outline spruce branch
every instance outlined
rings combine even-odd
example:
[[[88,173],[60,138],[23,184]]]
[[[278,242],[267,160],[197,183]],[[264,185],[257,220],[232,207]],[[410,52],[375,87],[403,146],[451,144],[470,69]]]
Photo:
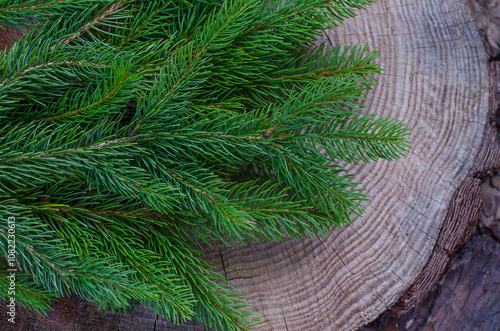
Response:
[[[410,130],[398,120],[364,113],[363,102],[382,70],[376,62],[378,53],[368,51],[368,46],[314,45],[319,32],[336,26],[372,1],[365,0],[295,0],[277,1],[237,0],[224,1],[30,0],[21,1],[1,0],[0,23],[30,30],[8,50],[0,52],[0,219],[16,216],[20,304],[39,313],[47,313],[53,300],[74,293],[104,309],[125,310],[137,301],[177,324],[194,317],[208,327],[223,330],[249,330],[258,322],[245,298],[227,283],[195,248],[215,249],[215,243],[229,245],[260,241],[325,236],[363,214],[363,203],[368,198],[350,173],[339,165],[340,161],[352,163],[396,159],[408,153]],[[0,265],[7,260],[7,224],[0,223]],[[0,290],[7,284],[6,275],[0,270]]]
[[[62,41],[62,46],[70,42],[75,39],[80,37],[90,30],[92,28],[96,28],[97,25],[102,23],[105,19],[112,15],[117,13],[124,5],[128,0],[118,0],[108,5],[108,7],[104,9],[102,13],[101,13],[85,24],[79,28],[77,32],[71,35]]]

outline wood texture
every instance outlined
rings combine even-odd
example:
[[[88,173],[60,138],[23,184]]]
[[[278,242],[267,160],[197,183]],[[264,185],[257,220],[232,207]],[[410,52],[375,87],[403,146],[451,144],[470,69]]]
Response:
[[[12,28],[6,28],[2,26],[1,28],[0,26],[0,50],[3,50],[4,48],[8,48],[15,40],[19,38],[23,35],[23,31],[14,29]]]
[[[240,248],[222,248],[221,254],[230,283],[247,294],[273,330],[331,330],[354,329],[374,319],[411,286],[428,263],[441,233],[447,238],[444,246],[429,262],[439,267],[446,259],[446,253],[468,228],[467,223],[475,214],[480,204],[469,203],[469,197],[477,195],[477,181],[468,177],[479,154],[488,117],[488,74],[486,57],[476,29],[471,23],[467,2],[454,0],[440,1],[428,0],[419,2],[386,0],[371,6],[357,17],[347,21],[344,27],[326,34],[324,38],[334,44],[369,44],[371,48],[382,50],[380,62],[385,71],[377,88],[368,94],[367,111],[400,118],[414,128],[412,137],[413,149],[410,156],[396,162],[381,162],[352,168],[357,180],[362,181],[372,199],[367,205],[367,214],[352,226],[326,239],[261,244]],[[442,231],[450,204],[455,206],[451,210],[450,230]],[[212,252],[212,261],[217,262],[217,252]],[[455,222],[465,220],[465,224]]]
[[[363,328],[362,331],[426,331],[457,330],[500,331],[500,243],[497,238],[487,233],[478,230],[472,238],[451,260],[444,277],[419,306],[412,310],[407,314],[397,317],[386,314],[368,326]]]
[[[494,58],[500,56],[500,0],[468,0],[470,4],[473,21],[484,41],[486,51],[490,57]]]
[[[426,330],[500,330],[500,293],[497,289],[500,279],[500,265],[497,260],[500,250],[500,177],[498,173],[500,169],[500,62],[489,63],[490,86],[489,121],[486,125],[482,148],[466,181],[470,183],[472,178],[482,179],[478,188],[477,182],[468,190],[458,190],[455,196],[468,195],[460,201],[467,201],[461,205],[479,205],[484,198],[484,204],[480,211],[480,223],[476,226],[478,208],[465,208],[462,213],[455,212],[460,203],[451,206],[445,225],[455,218],[454,226],[444,226],[431,259],[408,292],[398,302],[394,307],[381,315],[373,322],[362,329],[363,331]],[[463,229],[461,238],[465,241],[474,227],[473,238],[455,255],[451,255],[452,251],[447,250],[447,255],[440,254],[445,246],[450,247],[450,243],[455,243],[453,250],[460,248],[461,242],[456,240],[459,236],[450,242],[443,241],[459,229]],[[413,303],[404,307],[405,298],[411,298]],[[462,217],[449,218],[456,213]],[[419,300],[423,301],[417,306],[412,308]],[[446,270],[445,275],[440,279],[441,273]],[[484,178],[494,172],[493,176]],[[479,188],[480,194],[475,194]]]
[[[488,120],[484,128],[485,133],[480,151],[477,155],[473,166],[460,186],[455,193],[435,247],[430,259],[422,272],[409,289],[391,309],[391,313],[399,314],[406,312],[420,302],[439,280],[450,260],[450,256],[463,246],[469,239],[479,217],[479,211],[483,204],[483,195],[479,186],[481,179],[500,168],[500,147],[498,133],[498,112],[500,104],[500,62],[491,62],[489,66],[489,83],[490,87]],[[491,197],[488,196],[487,202],[491,203]]]
[[[175,325],[158,317],[150,311],[142,307],[137,307],[124,314],[109,312],[107,313],[97,309],[96,306],[75,296],[75,297],[62,299],[53,305],[54,310],[49,312],[47,316],[41,316],[24,309],[18,309],[14,325],[7,321],[3,316],[7,316],[6,303],[0,303],[0,331],[29,331],[33,330],[42,331],[66,331],[70,330],[93,331],[122,331],[126,330],[135,331],[151,331],[155,330],[168,331],[180,331],[188,329],[194,331],[204,331],[208,330],[194,320],[181,326]]]
[[[470,12],[465,0],[381,0],[355,18],[347,20],[344,27],[327,33],[323,38],[333,44],[369,44],[369,48],[380,50],[383,55],[378,59],[385,71],[378,86],[368,94],[367,112],[400,118],[414,128],[411,139],[413,147],[409,156],[398,161],[359,165],[350,168],[372,198],[366,205],[367,214],[342,231],[336,231],[332,237],[313,240],[290,240],[283,243],[263,243],[231,248],[225,247],[207,250],[207,256],[237,289],[247,294],[254,310],[262,312],[262,318],[268,325],[261,330],[340,330],[355,329],[371,321],[395,302],[417,279],[433,254],[451,203],[458,204],[456,220],[463,211],[477,209],[477,205],[465,203],[468,196],[456,196],[457,189],[476,186],[466,181],[480,151],[488,118],[488,77],[486,57],[477,32],[470,20]],[[112,330],[141,330],[146,329],[171,330],[171,326],[156,321],[156,317],[142,311],[120,316],[99,314],[93,308],[81,322],[62,321],[63,311],[59,310],[47,318],[34,319],[31,328],[51,327],[55,330],[85,330],[111,318],[117,318]],[[74,300],[60,307],[92,307]],[[198,326],[186,325],[182,330],[198,330]],[[99,329],[105,330],[112,324],[103,324]]]
[[[481,211],[480,221],[477,225],[469,242],[455,255],[451,257],[444,276],[426,297],[421,304],[404,314],[395,316],[384,312],[377,320],[362,328],[362,331],[395,331],[470,330],[485,330],[500,331],[500,174],[496,173],[494,176],[485,178],[481,184],[481,190],[485,203]],[[495,83],[500,83],[499,75]],[[494,65],[500,67],[500,62]]]
[[[475,27],[471,24],[469,9],[465,1],[393,1],[387,0],[371,6],[357,17],[347,21],[343,28],[327,34],[325,38],[333,43],[360,44],[368,42],[371,48],[382,50],[380,62],[385,71],[377,88],[368,95],[367,110],[381,114],[400,118],[414,128],[412,137],[413,149],[410,156],[396,162],[383,162],[355,167],[356,179],[364,183],[372,199],[367,205],[367,214],[348,228],[325,240],[307,241],[292,241],[281,244],[265,244],[238,249],[222,249],[227,274],[233,285],[249,294],[257,310],[262,311],[272,330],[330,330],[355,329],[375,318],[409,288],[428,262],[439,236],[455,192],[461,185],[473,187],[463,183],[474,164],[474,160],[479,151],[488,119],[488,79],[486,58]],[[458,216],[465,208],[457,208]],[[453,202],[463,206],[458,199]]]

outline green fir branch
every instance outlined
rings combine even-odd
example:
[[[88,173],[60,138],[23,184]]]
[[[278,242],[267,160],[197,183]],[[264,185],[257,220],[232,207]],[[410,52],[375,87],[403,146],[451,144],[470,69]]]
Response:
[[[220,330],[247,330],[257,325],[257,317],[244,297],[207,263],[198,248],[215,249],[217,244],[236,245],[267,240],[279,241],[324,236],[362,216],[367,195],[342,164],[396,159],[408,153],[410,129],[397,119],[380,117],[364,111],[366,92],[374,86],[382,70],[377,61],[379,53],[363,46],[315,44],[320,32],[336,27],[372,2],[368,0],[293,0],[279,1],[235,0],[85,1],[79,0],[35,1],[0,0],[0,25],[29,31],[8,49],[0,52],[0,219],[16,218],[16,299],[21,306],[45,315],[54,300],[74,293],[104,309],[123,311],[138,302],[178,325],[194,317],[208,327]],[[8,224],[2,221],[0,227],[0,299],[10,300],[5,293],[10,283],[4,267],[8,257]]]

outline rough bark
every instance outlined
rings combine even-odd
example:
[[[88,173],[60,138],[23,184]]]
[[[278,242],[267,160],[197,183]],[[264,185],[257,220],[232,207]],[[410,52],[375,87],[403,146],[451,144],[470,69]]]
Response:
[[[443,276],[436,287],[432,288],[440,276],[441,272],[448,262],[447,270],[454,270],[461,267],[466,256],[469,261],[473,255],[475,260],[490,261],[491,250],[476,249],[478,242],[484,245],[485,241],[474,237],[470,240],[475,244],[468,244],[458,253],[458,257],[440,259],[440,272],[434,272],[432,277],[426,282],[426,286],[419,284],[421,288],[418,300],[413,296],[412,304],[404,307],[405,299],[415,292],[413,287],[399,300],[397,304],[382,315],[363,330],[423,330],[432,329],[436,323],[425,323],[435,311],[444,311],[453,301],[435,301],[436,294],[442,288],[448,287],[454,280],[448,276],[449,271]],[[482,236],[496,241],[500,240],[500,177],[498,173],[500,165],[498,151],[500,147],[498,135],[500,128],[500,62],[494,62],[489,65],[490,80],[489,121],[484,129],[487,133],[483,142],[483,149],[478,158],[476,171],[471,171],[470,177],[480,178],[491,174],[492,170],[497,173],[493,176],[484,178],[480,186],[485,205],[481,209],[481,220],[475,232],[475,237],[489,232],[490,237]],[[487,269],[474,273],[470,273],[460,281],[467,286],[454,287],[453,299],[470,302],[476,304],[471,298],[466,298],[469,288],[484,292],[477,304],[483,312],[491,315],[488,320],[483,320],[484,314],[470,314],[470,307],[462,305],[462,311],[458,310],[454,311],[454,316],[441,317],[452,324],[442,326],[442,320],[437,323],[446,329],[454,328],[452,320],[459,324],[468,325],[475,328],[479,325],[488,326],[478,328],[484,330],[489,329],[492,320],[500,326],[500,317],[495,305],[481,306],[481,302],[498,300],[497,293],[493,290],[498,282],[498,277],[491,282],[479,281],[481,273]],[[500,27],[500,20],[492,20],[491,17],[500,12],[498,7],[500,3],[496,0],[469,0],[472,9],[473,21],[478,28],[484,44],[486,51],[492,50],[494,39],[485,35],[485,31],[497,31]],[[489,264],[489,273],[498,274],[495,270],[500,270],[500,264]],[[409,308],[422,299],[427,289],[433,289],[420,304],[408,311]],[[471,222],[464,233],[464,241],[468,236],[469,230],[475,223]],[[476,194],[469,203],[478,203],[480,197]],[[495,54],[488,53],[491,61],[496,59]],[[426,266],[424,273],[432,269]],[[472,191],[477,192],[477,184]],[[448,229],[445,225],[443,232]],[[439,250],[439,241],[436,246]]]
[[[484,202],[480,187],[481,179],[491,174],[500,167],[500,148],[497,129],[498,111],[500,103],[500,62],[493,62],[489,64],[490,80],[489,119],[485,126],[485,133],[482,146],[471,169],[453,197],[450,207],[436,245],[429,261],[423,271],[408,290],[391,309],[391,313],[402,313],[417,305],[434,286],[442,275],[452,255],[468,241],[479,217],[479,212]]]
[[[444,277],[419,306],[399,318],[385,314],[374,323],[362,329],[362,331],[416,331],[461,330],[487,330],[496,331],[500,330],[500,287],[498,281],[500,277],[500,242],[490,234],[477,231],[470,241],[451,260],[450,265]]]
[[[489,178],[482,183],[481,186],[485,202],[481,215],[481,222],[479,226],[482,233],[489,233],[494,240],[500,242],[500,175],[497,168],[497,174]],[[498,264],[498,268],[500,269],[500,264]],[[500,283],[500,276],[498,280]]]
[[[436,324],[450,330],[459,325],[469,325],[471,329],[494,330],[491,326],[496,325],[500,331],[500,311],[496,304],[484,304],[491,302],[496,303],[500,302],[497,289],[500,276],[500,263],[494,261],[498,254],[500,237],[500,176],[497,172],[500,168],[499,140],[500,120],[500,62],[493,62],[489,64],[490,76],[489,122],[486,128],[486,133],[483,145],[489,149],[482,148],[483,157],[478,159],[483,161],[488,160],[487,164],[478,164],[475,176],[480,177],[484,174],[488,175],[494,170],[496,175],[484,178],[480,186],[481,194],[485,204],[481,210],[480,222],[476,228],[475,235],[467,245],[461,249],[457,255],[445,260],[446,264],[450,260],[448,266],[442,265],[448,269],[435,288],[429,281],[431,291],[425,298],[421,304],[402,315],[394,316],[397,309],[392,309],[382,315],[363,330],[367,331],[380,330],[425,330],[435,328]],[[468,302],[474,305],[474,310],[480,309],[481,313],[472,314],[469,305],[458,305],[454,302]],[[437,300],[441,293],[446,293],[446,299]],[[480,299],[471,294],[482,292]],[[457,280],[455,270],[461,270]],[[473,260],[479,263],[479,267],[471,262]],[[465,276],[462,276],[462,271],[466,267]],[[469,268],[474,268],[474,272],[469,272]],[[433,279],[439,278],[438,272]],[[454,307],[451,312],[448,307]],[[437,315],[443,320],[436,319]],[[478,200],[478,195],[473,198]]]
[[[489,131],[487,60],[477,31],[470,21],[470,11],[465,0],[381,0],[337,30],[326,33],[323,38],[334,44],[369,44],[370,48],[381,50],[382,56],[378,59],[385,71],[378,86],[367,94],[367,112],[400,118],[413,128],[412,142],[413,148],[409,156],[395,162],[382,162],[354,166],[350,169],[363,184],[372,199],[366,204],[366,214],[344,230],[336,231],[331,237],[312,240],[290,240],[283,243],[268,242],[240,247],[222,247],[206,251],[207,256],[237,289],[247,294],[254,310],[260,311],[267,326],[262,330],[332,330],[355,329],[373,320],[411,287],[414,294],[404,297],[403,304],[416,302],[436,279],[434,273],[442,271],[447,259],[446,251],[453,251],[469,232],[481,201],[476,199],[478,182],[474,174],[485,171],[497,161],[489,161],[499,153],[491,147],[495,134]],[[27,318],[23,329],[58,330],[142,330],[146,329],[169,330],[175,329],[141,308],[124,315],[98,313],[93,306],[75,299],[58,302],[56,310],[47,317],[30,317],[29,313],[20,314],[19,319]],[[178,328],[184,330],[200,330],[192,324]],[[490,145],[482,145],[484,138]]]
[[[0,303],[0,330],[5,331],[26,331],[30,330],[45,331],[58,331],[77,330],[88,331],[101,330],[105,331],[142,330],[182,331],[187,329],[195,331],[204,331],[208,329],[194,321],[192,321],[181,326],[173,325],[173,324],[160,318],[145,308],[139,306],[129,311],[125,314],[106,312],[97,309],[95,305],[89,303],[75,296],[71,298],[64,298],[53,304],[54,311],[49,312],[47,316],[41,316],[24,309],[18,309],[15,319],[15,325],[9,322],[3,317],[7,316],[6,303]]]
[[[8,47],[13,44],[14,41],[22,36],[24,32],[23,31],[12,28],[10,28],[0,27],[0,50],[4,50],[3,49]]]
[[[500,54],[500,0],[468,0],[470,4],[473,20],[479,31],[485,44],[486,51],[490,57],[497,58]]]
[[[362,329],[362,331],[397,331],[468,330],[489,330],[496,331],[500,330],[500,183],[500,175],[487,178],[481,185],[481,190],[485,200],[485,204],[482,210],[479,224],[476,228],[471,239],[457,254],[452,257],[444,275],[437,285],[426,297],[420,305],[412,309],[408,313],[397,316],[386,313],[382,314],[378,319]]]

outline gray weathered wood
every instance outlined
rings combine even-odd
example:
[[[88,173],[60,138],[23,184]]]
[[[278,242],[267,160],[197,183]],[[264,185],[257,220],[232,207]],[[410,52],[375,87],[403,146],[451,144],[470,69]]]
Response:
[[[290,240],[283,243],[263,243],[231,248],[225,247],[207,250],[207,256],[237,289],[247,294],[254,310],[262,312],[262,318],[268,325],[262,330],[336,330],[355,329],[375,319],[412,286],[424,269],[433,253],[447,216],[457,190],[466,181],[481,148],[488,116],[488,78],[486,57],[477,32],[470,20],[470,12],[465,0],[381,0],[337,30],[326,33],[323,39],[333,44],[369,44],[370,49],[379,49],[383,54],[378,60],[385,71],[378,86],[368,93],[367,112],[396,117],[414,127],[411,139],[413,148],[409,156],[395,162],[381,162],[350,167],[357,180],[363,182],[371,199],[366,205],[367,214],[342,231],[336,231],[332,237],[313,240]],[[58,308],[51,318],[34,318],[33,325],[46,325],[71,330],[83,330],[115,318],[116,324],[105,324],[99,329],[134,330],[150,329],[157,317],[139,310],[121,317],[100,314],[91,308],[84,319],[72,322],[70,316],[62,321],[64,307],[91,307],[73,300]],[[458,213],[478,206],[458,203]],[[156,330],[170,330],[169,325],[156,323]],[[182,330],[197,330],[197,326],[187,325]]]
[[[374,319],[411,287],[418,289],[403,301],[414,305],[413,297],[420,298],[429,285],[424,277],[419,284],[414,282],[427,264],[430,271],[439,270],[447,263],[446,250],[452,250],[467,232],[470,221],[476,214],[481,201],[463,199],[478,189],[478,181],[469,175],[480,152],[488,118],[488,74],[486,57],[476,29],[471,22],[467,1],[449,0],[402,1],[386,0],[371,6],[357,17],[347,21],[341,29],[327,33],[324,38],[334,44],[369,44],[370,48],[382,50],[380,62],[385,71],[378,86],[368,94],[367,111],[392,116],[407,122],[414,128],[412,137],[413,149],[409,156],[396,162],[381,162],[370,165],[363,164],[352,168],[357,180],[363,182],[372,199],[367,205],[367,214],[352,226],[326,239],[266,243],[239,248],[222,248],[220,255],[218,251],[208,252],[212,261],[224,260],[225,272],[233,285],[247,294],[273,330],[324,330],[354,329]],[[441,233],[445,238],[437,254],[432,255]],[[451,231],[441,231],[446,219]],[[450,204],[454,212],[447,220]]]
[[[264,318],[274,330],[289,329],[329,330],[354,329],[370,321],[392,304],[412,285],[429,260],[440,234],[455,192],[465,180],[480,149],[488,116],[488,78],[486,57],[476,30],[470,21],[469,9],[465,1],[395,1],[387,0],[371,6],[357,17],[346,22],[345,26],[324,36],[333,43],[369,43],[371,48],[381,50],[380,64],[386,69],[379,86],[368,95],[367,111],[400,118],[414,128],[412,137],[413,149],[410,156],[396,162],[381,162],[371,165],[361,165],[353,168],[356,178],[363,183],[372,199],[367,205],[367,214],[344,231],[339,231],[332,237],[323,240],[290,241],[282,244],[268,243],[235,249],[222,248],[222,253],[227,274],[233,285],[249,294],[256,309],[264,312]],[[459,203],[458,214],[468,206]],[[216,251],[211,260],[217,261]]]
[[[474,201],[483,196],[485,202],[480,214],[480,221],[477,227],[473,221],[471,225],[476,227],[471,240],[453,256],[446,255],[445,262],[446,271],[435,287],[431,286],[432,291],[426,295],[422,303],[403,314],[395,316],[389,311],[382,314],[379,318],[362,329],[363,331],[464,330],[500,330],[500,293],[499,289],[500,267],[500,177],[498,173],[491,177],[482,177],[491,170],[497,172],[500,168],[500,144],[498,138],[499,127],[498,123],[500,112],[500,62],[491,62],[490,66],[490,122],[487,127],[482,149],[476,161],[477,169],[470,174],[483,179],[480,188],[481,194],[475,194],[477,187],[468,191],[469,195],[462,200]],[[452,231],[444,227],[441,234]],[[433,269],[433,276],[439,270]],[[427,284],[437,284],[427,280]],[[436,247],[440,246],[439,239]]]

